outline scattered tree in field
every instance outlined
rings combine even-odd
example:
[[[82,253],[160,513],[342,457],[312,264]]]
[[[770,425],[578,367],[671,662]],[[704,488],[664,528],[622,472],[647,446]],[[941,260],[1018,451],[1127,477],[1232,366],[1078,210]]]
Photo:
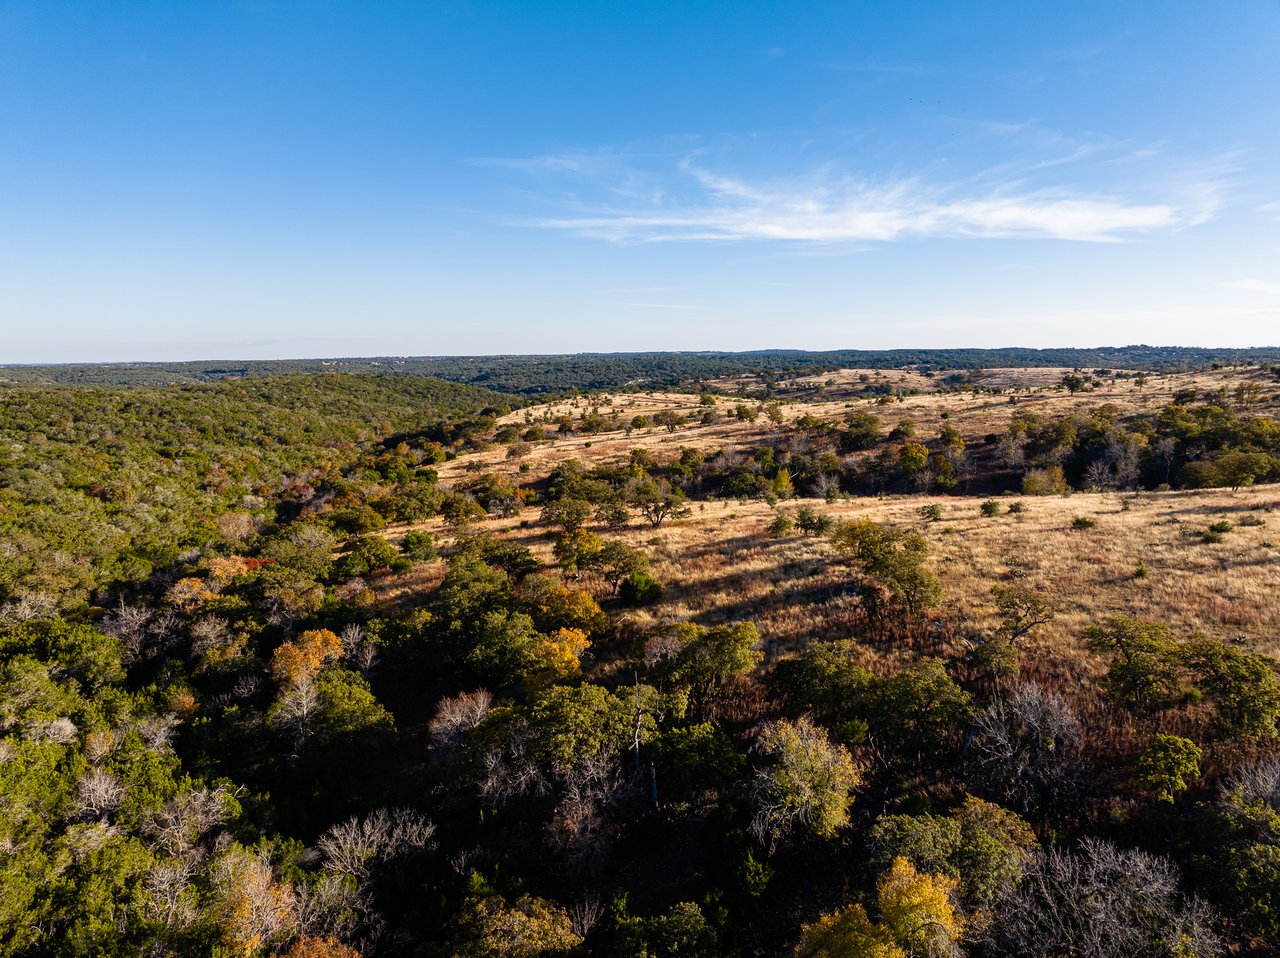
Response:
[[[1185,680],[1179,667],[1177,645],[1170,628],[1161,623],[1143,621],[1127,616],[1112,617],[1104,626],[1090,627],[1085,634],[1091,650],[1114,655],[1103,684],[1115,701],[1136,714],[1147,715],[1172,706],[1184,692]]]
[[[541,516],[543,522],[560,528],[562,533],[569,534],[577,531],[594,515],[595,507],[585,499],[567,497],[551,501],[543,508]]]
[[[669,433],[673,433],[679,428],[683,426],[687,423],[687,417],[683,414],[677,411],[671,410],[662,410],[653,416],[653,423],[658,426],[665,428]]]
[[[611,530],[619,530],[625,528],[631,520],[631,513],[626,504],[620,496],[610,498],[597,506],[594,515],[595,520],[601,523]]]
[[[685,504],[687,497],[683,490],[672,486],[664,480],[655,480],[647,475],[632,482],[627,489],[628,503],[637,509],[654,528],[658,528],[667,518],[681,518],[689,513]]]
[[[976,649],[976,657],[998,674],[1016,675],[1019,669],[1019,656],[1022,641],[1039,627],[1052,621],[1060,613],[1060,605],[1045,588],[1015,583],[994,586],[992,590],[1000,622],[995,632],[985,637]]]
[[[631,574],[648,572],[648,561],[642,551],[623,542],[615,540],[602,542],[601,548],[591,556],[588,567],[600,575],[603,580],[609,585],[611,593],[616,595],[622,582]]]
[[[1189,643],[1184,650],[1184,660],[1195,685],[1213,705],[1221,722],[1231,735],[1264,740],[1274,738],[1277,733],[1277,722],[1280,717],[1280,683],[1277,679],[1278,663],[1266,657],[1250,653],[1214,640],[1204,639]]]
[[[1001,622],[1000,631],[1011,643],[1017,643],[1041,626],[1053,620],[1061,610],[1060,604],[1045,588],[1016,584],[993,586],[992,592]]]
[[[580,572],[592,568],[605,545],[604,541],[595,533],[579,528],[563,534],[558,538],[553,548],[553,554],[561,569],[567,574],[575,575]]]
[[[1068,373],[1063,376],[1060,381],[1061,384],[1069,393],[1074,394],[1088,387],[1089,382],[1087,377],[1074,373]]]
[[[900,604],[908,614],[914,615],[941,599],[941,587],[926,565],[929,545],[918,533],[905,532],[865,519],[840,524],[830,536],[836,549],[854,559],[867,582],[861,592],[870,613],[875,617],[881,617],[887,612],[879,598],[878,586],[887,592],[890,602]]]

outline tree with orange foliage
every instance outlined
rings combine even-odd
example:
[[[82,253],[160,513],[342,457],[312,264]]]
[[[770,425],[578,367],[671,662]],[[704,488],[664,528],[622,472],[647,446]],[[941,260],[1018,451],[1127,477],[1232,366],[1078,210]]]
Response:
[[[284,642],[276,650],[272,657],[270,668],[272,676],[284,684],[296,686],[309,682],[327,665],[341,657],[343,651],[342,640],[338,635],[326,629],[304,631],[297,639]]]
[[[224,585],[241,576],[245,575],[252,570],[251,560],[243,556],[234,555],[230,556],[209,558],[205,564],[209,574],[210,581],[220,585]]]
[[[213,867],[214,882],[220,901],[220,925],[224,942],[237,954],[249,957],[289,936],[296,923],[293,888],[288,884],[277,881],[267,855],[236,846],[218,860]]]
[[[189,611],[212,599],[216,594],[203,579],[196,577],[186,577],[178,580],[166,593],[166,599],[174,606],[184,611]]]

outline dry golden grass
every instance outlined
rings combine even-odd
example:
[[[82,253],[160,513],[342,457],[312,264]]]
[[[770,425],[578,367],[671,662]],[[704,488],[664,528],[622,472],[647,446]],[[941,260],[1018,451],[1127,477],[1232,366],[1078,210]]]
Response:
[[[1073,395],[1058,386],[1065,369],[1016,369],[983,371],[976,376],[977,384],[989,392],[922,393],[902,396],[901,401],[882,405],[867,399],[818,398],[795,407],[797,416],[807,412],[835,420],[851,409],[875,412],[890,428],[907,418],[915,422],[922,436],[935,436],[943,423],[943,412],[968,441],[1005,429],[1013,412],[1025,409],[1046,417],[1057,417],[1106,405],[1115,406],[1120,417],[1154,413],[1171,403],[1176,392],[1189,389],[1201,396],[1226,388],[1231,395],[1241,384],[1255,384],[1260,390],[1259,402],[1243,410],[1246,414],[1280,414],[1280,384],[1266,371],[1250,367],[1188,373],[1150,374],[1140,383],[1136,378],[1104,378],[1097,388]]]
[[[841,388],[863,374],[938,388],[935,381],[908,371],[843,370],[805,380],[837,382],[811,398],[783,398],[781,409],[787,423],[808,414],[836,422],[851,410],[869,411],[881,418],[887,432],[905,419],[912,419],[921,438],[936,437],[945,421],[956,428],[972,446],[989,434],[1004,432],[1014,411],[1027,410],[1051,418],[1111,405],[1121,417],[1155,413],[1170,403],[1177,391],[1190,389],[1202,396],[1225,388],[1232,395],[1241,384],[1257,384],[1261,401],[1243,410],[1245,414],[1280,415],[1280,384],[1264,370],[1246,367],[1189,373],[1150,374],[1140,383],[1134,378],[1105,378],[1095,390],[1072,395],[1057,386],[1066,369],[993,369],[976,374],[980,385],[1003,392],[920,392],[883,405],[871,399],[840,397]],[[709,454],[721,448],[745,449],[777,438],[783,431],[762,415],[753,424],[732,419],[733,408],[741,401],[754,406],[756,401],[721,395],[716,402],[717,423],[705,427],[695,421],[704,410],[692,394],[656,392],[585,397],[529,407],[506,415],[500,422],[547,425],[563,414],[576,418],[595,408],[608,419],[617,413],[617,427],[596,435],[576,434],[536,444],[525,458],[515,461],[506,459],[507,447],[497,447],[440,465],[441,480],[449,484],[471,471],[501,470],[514,473],[521,462],[529,464],[523,482],[541,478],[563,460],[574,457],[586,463],[615,463],[625,459],[632,448],[645,448],[657,458],[674,458],[681,447],[690,446]],[[691,419],[690,424],[671,433],[659,426],[634,431],[628,436],[623,428],[636,414],[651,417],[663,410],[679,411]]]
[[[962,630],[981,630],[994,624],[991,585],[1018,578],[1058,598],[1064,612],[1037,634],[1040,658],[1081,664],[1080,634],[1087,625],[1120,612],[1168,622],[1182,635],[1202,634],[1280,655],[1280,486],[1242,490],[1023,497],[1024,513],[981,517],[978,497],[940,496],[865,497],[809,504],[840,519],[864,516],[922,532],[931,544],[932,563],[945,591],[943,616]],[[638,521],[617,536],[645,549],[668,592],[657,606],[628,614],[637,625],[671,618],[713,622],[747,618],[757,622],[771,656],[787,653],[814,639],[847,636],[859,623],[850,570],[825,541],[794,534],[775,540],[766,535],[775,510],[764,502],[693,502],[691,516],[653,529]],[[1258,370],[1228,369],[1192,374],[1151,375],[1141,386],[1133,379],[1107,380],[1095,391],[1073,396],[1055,387],[1063,370],[995,370],[985,373],[988,385],[1014,391],[1014,397],[981,393],[922,393],[891,404],[824,398],[784,405],[787,421],[808,413],[834,419],[851,407],[872,410],[889,426],[908,416],[917,422],[920,436],[935,435],[944,419],[972,441],[1006,428],[1011,412],[1025,407],[1054,416],[1109,403],[1125,414],[1159,410],[1180,390],[1191,388],[1201,394],[1255,380],[1263,384],[1263,400],[1246,412],[1276,413],[1276,383]],[[447,486],[475,471],[503,470],[530,484],[570,457],[590,464],[623,462],[632,448],[645,448],[660,461],[673,458],[684,445],[699,448],[709,455],[722,448],[749,448],[788,432],[762,416],[755,424],[725,418],[739,400],[720,396],[716,425],[578,435],[538,444],[521,460],[508,460],[502,446],[440,464],[441,479]],[[539,421],[567,413],[576,418],[594,406],[622,423],[669,408],[700,415],[697,396],[655,393],[574,400],[512,413],[511,422]],[[486,520],[477,529],[521,541],[550,563],[553,538],[537,521],[537,509],[525,508],[516,518]],[[392,581],[387,599],[435,587],[439,564]],[[1203,543],[1197,534],[1219,519],[1234,526],[1219,543]],[[923,520],[919,508],[934,503],[942,510],[942,521]],[[436,520],[426,524],[447,545],[454,535]],[[860,371],[844,371],[830,390],[856,380]],[[1077,515],[1096,520],[1093,529],[1072,528]]]
[[[1074,656],[1082,629],[1109,616],[1124,613],[1168,622],[1184,636],[1199,634],[1242,643],[1254,650],[1280,655],[1280,487],[1263,487],[1233,493],[1225,491],[1146,493],[1136,497],[1101,494],[1022,499],[1025,512],[982,518],[976,500],[956,497],[905,497],[846,500],[830,505],[809,499],[813,507],[839,518],[867,517],[922,532],[931,545],[931,562],[946,592],[942,610],[958,627],[987,628],[995,622],[990,587],[1016,578],[1057,598],[1064,612],[1038,633],[1038,641],[1057,656]],[[695,502],[691,516],[654,529],[642,523],[614,535],[645,549],[668,592],[658,605],[631,614],[639,625],[670,619],[689,619],[705,623],[749,619],[757,623],[772,655],[793,650],[814,639],[846,636],[857,616],[849,568],[824,540],[794,533],[775,540],[766,535],[774,510],[764,502]],[[485,521],[474,528],[528,545],[550,564],[553,539],[530,508],[519,517]],[[426,569],[414,580],[396,579],[396,591],[432,588],[441,573]],[[1219,543],[1203,543],[1196,534],[1223,518],[1234,526]],[[929,503],[942,508],[942,521],[925,521],[918,510]],[[1092,529],[1074,529],[1071,522],[1080,515],[1096,521]],[[454,535],[436,522],[428,524],[446,545]]]
[[[564,437],[554,435],[554,424],[548,427],[549,440],[534,444],[528,453],[517,460],[507,459],[507,446],[498,446],[440,464],[437,468],[443,484],[453,483],[471,473],[497,470],[519,476],[521,483],[544,478],[558,463],[575,458],[587,465],[616,464],[627,459],[632,449],[643,448],[660,460],[676,458],[683,447],[699,448],[709,455],[720,449],[749,448],[777,436],[780,430],[761,414],[755,423],[741,422],[731,417],[738,400],[719,396],[714,407],[718,422],[706,427],[696,421],[707,408],[699,405],[697,396],[675,393],[649,393],[604,397],[611,405],[585,398],[535,406],[508,414],[499,422],[547,426],[562,414],[577,418],[596,407],[607,418],[618,412],[618,426],[599,434],[575,433]],[[686,415],[691,423],[672,432],[656,426],[631,431],[629,435],[623,427],[636,415],[651,417],[665,409]],[[783,413],[791,420],[804,413],[793,406]],[[516,472],[523,463],[529,467],[523,474]]]

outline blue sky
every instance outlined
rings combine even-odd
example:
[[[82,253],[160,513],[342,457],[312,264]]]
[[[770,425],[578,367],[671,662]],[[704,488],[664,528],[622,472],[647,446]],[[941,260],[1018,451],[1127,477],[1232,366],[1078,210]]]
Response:
[[[260,0],[217,4],[0,0],[0,362],[623,350],[1126,344],[1280,345],[1280,2],[881,3],[525,3]]]

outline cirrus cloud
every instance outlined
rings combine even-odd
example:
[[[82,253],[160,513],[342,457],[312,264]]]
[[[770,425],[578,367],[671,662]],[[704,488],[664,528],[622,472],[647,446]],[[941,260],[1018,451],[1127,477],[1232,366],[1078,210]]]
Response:
[[[915,176],[860,176],[837,172],[831,163],[796,176],[752,177],[716,172],[701,150],[678,157],[649,155],[633,158],[610,151],[491,161],[535,175],[566,174],[574,177],[572,188],[560,194],[542,194],[560,207],[556,213],[522,221],[526,225],[572,232],[617,243],[769,241],[817,245],[895,241],[914,238],[1032,238],[1087,242],[1116,242],[1140,235],[1174,231],[1203,222],[1217,213],[1221,191],[1219,177],[1209,174],[1171,179],[1163,190],[1148,183],[1139,190],[1087,188],[1038,181],[1052,164],[1041,158],[1020,168],[1015,163],[948,182],[934,170]]]

